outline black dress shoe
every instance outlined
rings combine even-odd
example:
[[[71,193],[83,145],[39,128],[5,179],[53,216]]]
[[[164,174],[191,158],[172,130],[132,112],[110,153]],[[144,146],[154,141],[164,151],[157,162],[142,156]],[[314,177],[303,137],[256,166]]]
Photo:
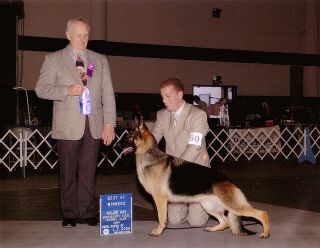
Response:
[[[81,224],[86,224],[90,226],[95,226],[99,224],[99,219],[96,217],[88,217],[90,218],[78,219],[78,223]]]
[[[76,226],[76,222],[77,222],[75,218],[64,218],[62,224],[62,226],[67,228],[74,227]]]

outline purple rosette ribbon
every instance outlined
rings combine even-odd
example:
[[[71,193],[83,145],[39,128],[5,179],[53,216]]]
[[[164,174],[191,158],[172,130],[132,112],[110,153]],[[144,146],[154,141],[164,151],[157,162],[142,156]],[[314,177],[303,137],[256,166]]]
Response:
[[[90,77],[92,77],[93,73],[95,67],[93,63],[89,63],[87,67],[87,71],[86,75]]]

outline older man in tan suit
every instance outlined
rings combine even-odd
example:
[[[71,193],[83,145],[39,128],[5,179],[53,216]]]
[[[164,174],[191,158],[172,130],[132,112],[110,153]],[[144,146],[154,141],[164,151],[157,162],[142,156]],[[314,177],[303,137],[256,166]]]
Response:
[[[69,41],[69,45],[63,49],[46,56],[40,74],[35,90],[38,97],[53,100],[52,138],[57,139],[57,144],[60,168],[60,192],[61,206],[64,219],[62,223],[63,227],[74,227],[78,223],[85,223],[94,226],[98,224],[94,202],[95,177],[98,153],[101,138],[106,145],[110,145],[115,136],[114,128],[116,123],[116,111],[114,94],[108,62],[105,56],[86,49],[89,35],[89,25],[81,19],[70,19],[67,24],[66,35]]]
[[[156,121],[152,132],[158,142],[164,137],[166,144],[166,153],[201,165],[209,167],[210,163],[208,154],[206,148],[205,136],[209,130],[206,113],[193,105],[186,103],[183,99],[184,87],[181,81],[175,78],[170,78],[160,83],[160,92],[166,108],[158,111]],[[187,221],[194,226],[201,226],[206,224],[209,217],[200,204],[196,203],[187,205],[185,204],[175,204],[168,204],[168,219],[171,224],[178,224]]]

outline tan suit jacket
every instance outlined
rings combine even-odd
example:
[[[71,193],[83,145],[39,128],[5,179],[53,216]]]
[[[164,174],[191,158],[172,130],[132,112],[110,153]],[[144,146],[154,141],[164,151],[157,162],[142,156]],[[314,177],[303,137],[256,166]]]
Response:
[[[205,137],[209,129],[207,121],[207,116],[205,112],[186,102],[179,117],[176,125],[174,128],[171,112],[166,109],[163,109],[157,112],[157,118],[152,132],[158,143],[164,136],[166,143],[166,153],[184,159],[188,161],[197,163],[206,166],[210,166],[210,163],[208,153],[206,147]],[[201,133],[203,136],[201,141],[201,145],[188,144],[189,135],[193,132]]]
[[[80,78],[78,69],[76,68],[68,47],[63,49],[46,56],[40,72],[40,76],[36,85],[35,91],[38,97],[46,99],[53,100],[52,138],[68,140],[79,140],[83,135],[85,127],[85,116],[80,113],[79,100],[79,96],[67,96],[67,86],[76,83],[82,85]],[[109,66],[106,56],[94,52],[87,49],[87,62],[95,65],[92,77],[88,77],[87,87],[89,88],[92,113],[88,116],[90,129],[93,138],[98,139],[102,137],[103,128],[104,124],[116,125],[116,111],[114,93],[111,78]]]

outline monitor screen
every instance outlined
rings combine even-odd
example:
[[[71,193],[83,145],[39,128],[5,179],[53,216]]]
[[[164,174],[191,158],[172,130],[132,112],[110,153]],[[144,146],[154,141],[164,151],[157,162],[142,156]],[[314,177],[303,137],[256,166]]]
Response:
[[[198,85],[193,85],[193,95],[196,95],[200,97],[200,99],[208,104],[214,104],[220,100],[221,99],[226,99],[227,101],[228,102],[235,101],[237,90],[237,86],[218,86]]]

